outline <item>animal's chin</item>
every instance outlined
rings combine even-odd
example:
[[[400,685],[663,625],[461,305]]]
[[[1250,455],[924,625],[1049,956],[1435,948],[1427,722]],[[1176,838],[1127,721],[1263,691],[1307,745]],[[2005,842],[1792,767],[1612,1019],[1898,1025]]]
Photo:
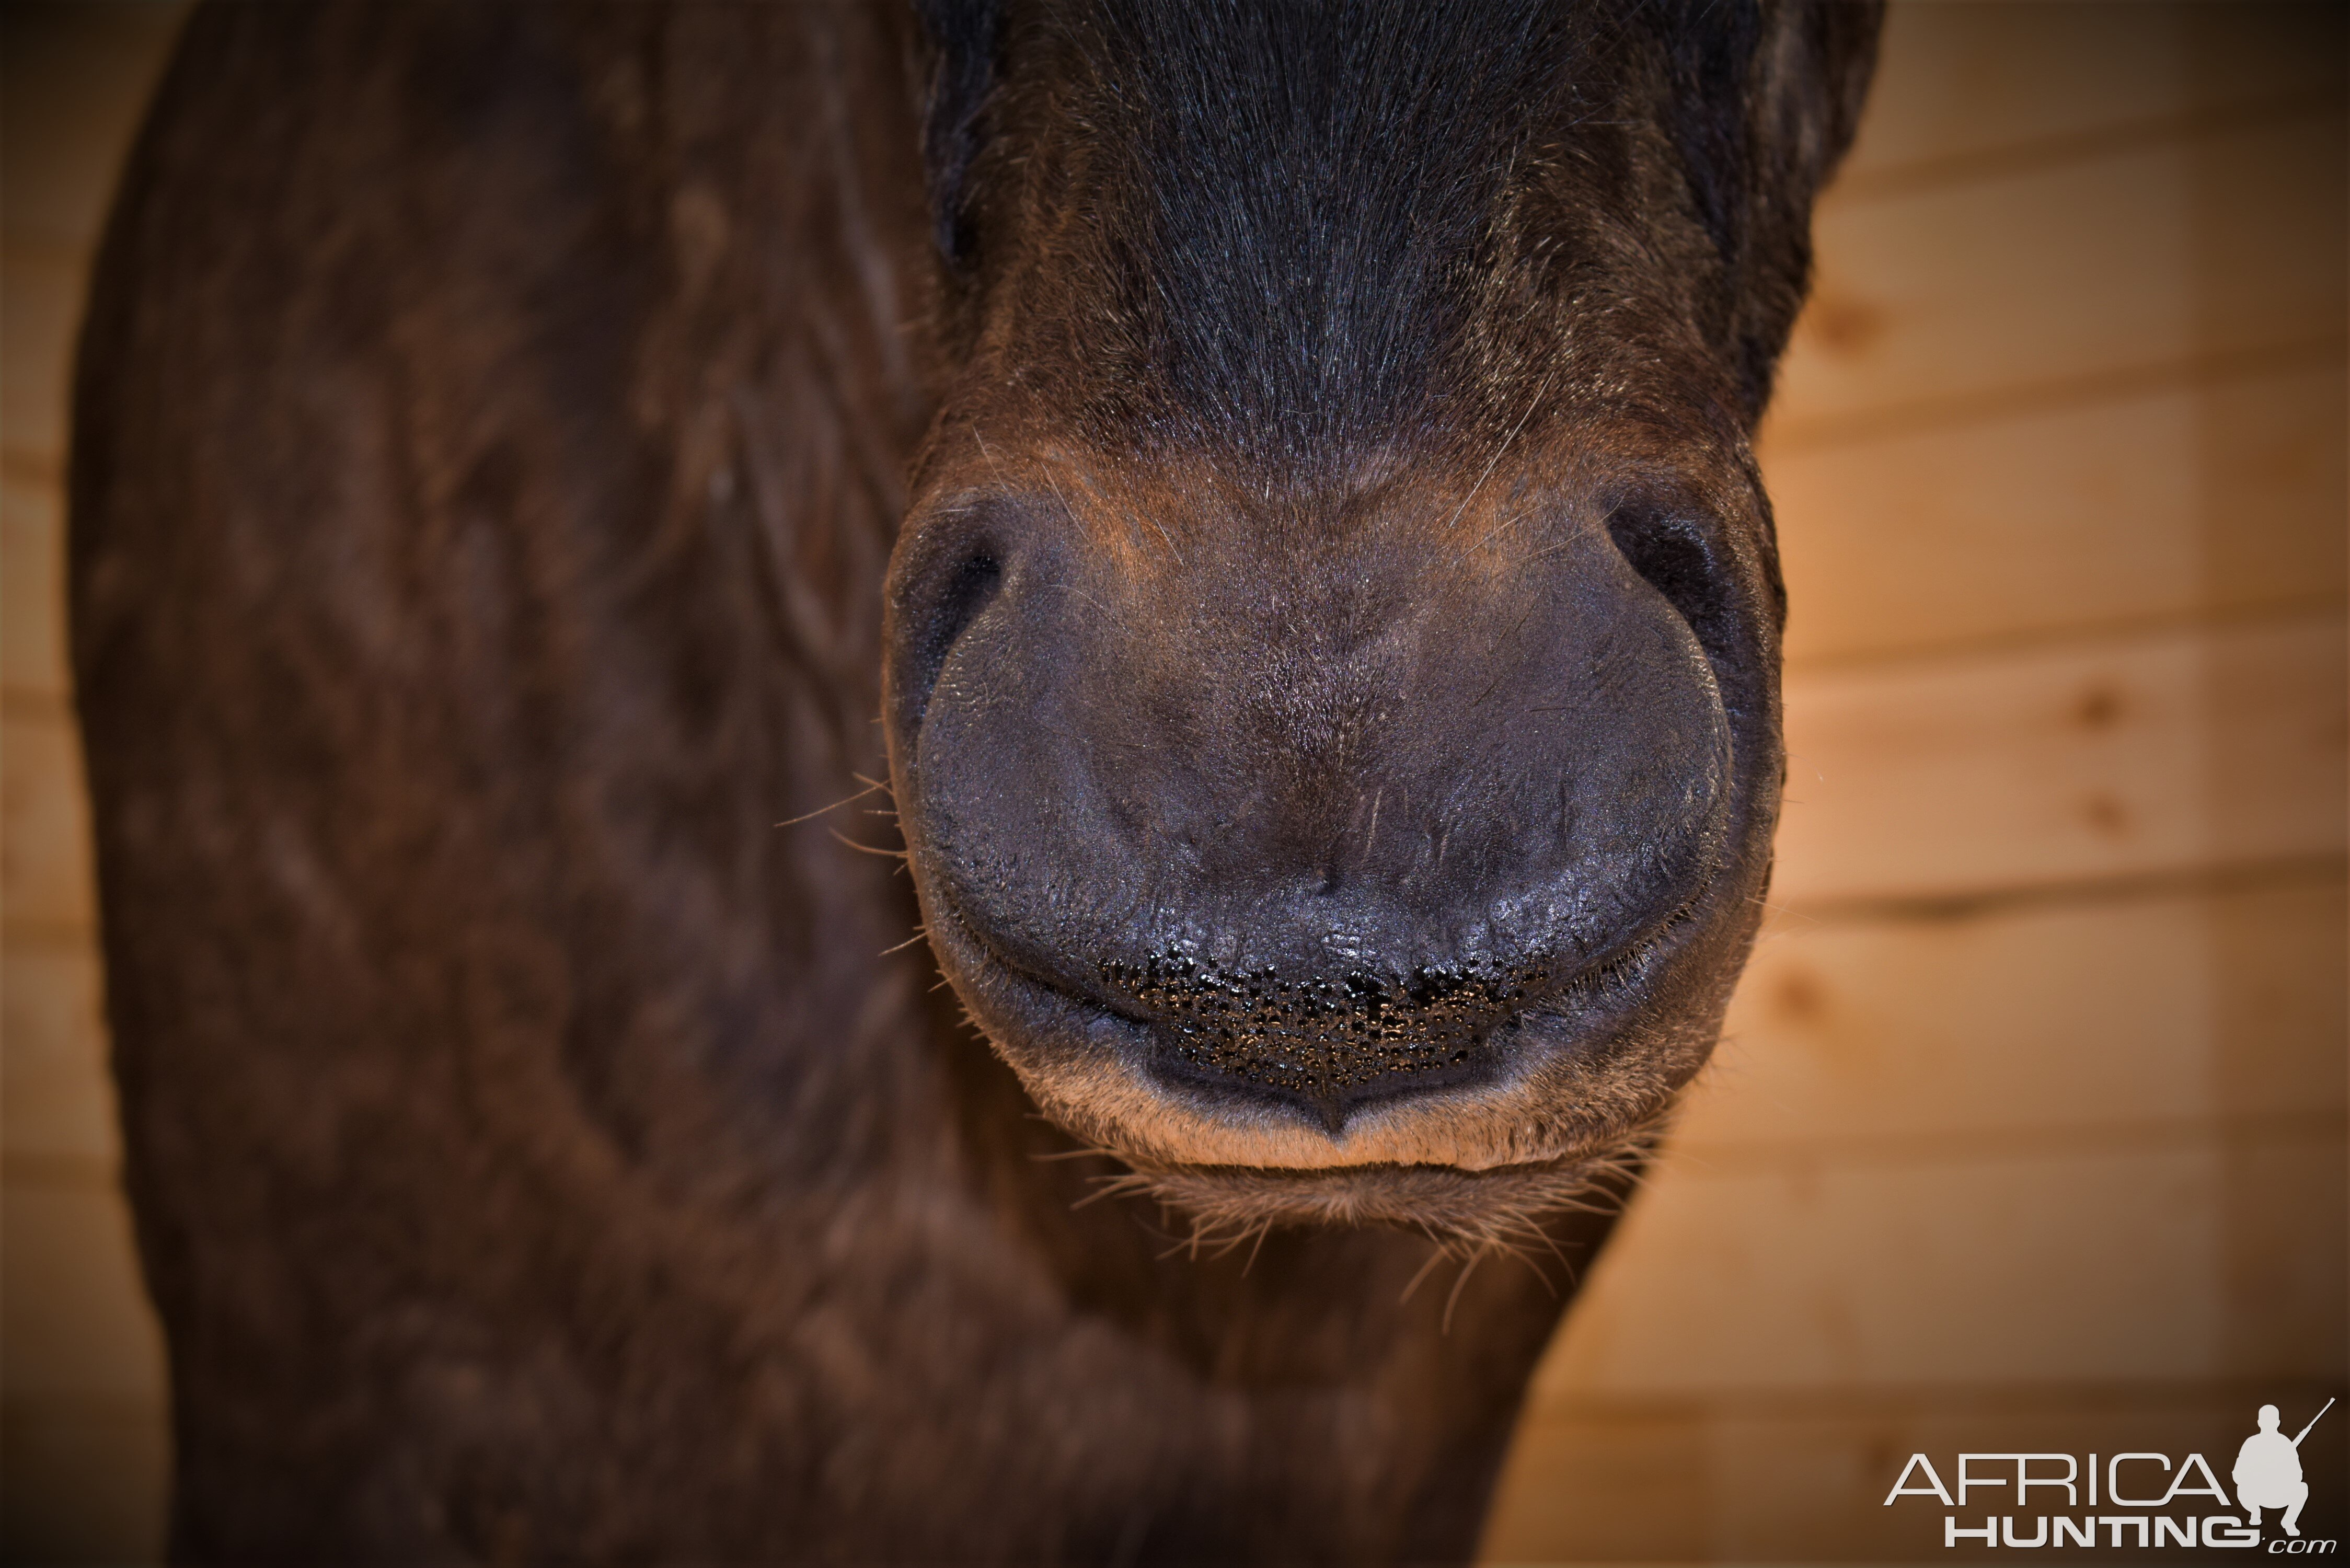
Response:
[[[1566,1209],[1614,1212],[1653,1148],[1653,1132],[1637,1132],[1608,1153],[1481,1170],[1430,1165],[1376,1165],[1315,1170],[1215,1167],[1157,1167],[1140,1162],[1120,1186],[1180,1208],[1204,1236],[1243,1236],[1266,1225],[1389,1225],[1417,1230],[1453,1243],[1511,1245],[1539,1236],[1542,1218]]]

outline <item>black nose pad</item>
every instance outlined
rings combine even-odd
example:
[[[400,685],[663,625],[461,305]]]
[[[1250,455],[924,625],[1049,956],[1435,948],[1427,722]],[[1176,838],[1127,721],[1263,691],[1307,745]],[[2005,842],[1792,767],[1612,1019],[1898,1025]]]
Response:
[[[1334,1112],[1350,1102],[1383,1093],[1433,1087],[1477,1075],[1486,1066],[1490,1034],[1545,990],[1552,976],[1541,967],[1498,973],[1476,968],[1417,968],[1408,975],[1384,976],[1359,970],[1331,978],[1286,977],[1272,968],[1228,972],[1178,954],[1134,964],[1104,964],[1103,979],[1112,993],[1161,1027],[1160,1067],[1176,1075],[1294,1096]]]

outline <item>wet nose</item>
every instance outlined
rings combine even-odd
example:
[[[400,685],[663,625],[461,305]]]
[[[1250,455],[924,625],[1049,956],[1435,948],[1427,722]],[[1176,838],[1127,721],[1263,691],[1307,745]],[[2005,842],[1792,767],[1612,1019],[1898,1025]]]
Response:
[[[1284,575],[1257,563],[1201,566],[1142,587],[1097,569],[1066,543],[987,539],[936,576],[937,607],[908,620],[932,628],[934,673],[903,722],[912,739],[909,814],[937,903],[991,959],[1147,1034],[1152,1069],[1165,1076],[1310,1105],[1333,1116],[1358,1099],[1470,1081],[1506,1064],[1513,1021],[1585,983],[1695,898],[1726,848],[1730,731],[1704,652],[1681,614],[1596,529],[1570,535],[1534,573],[1494,581],[1406,566]]]

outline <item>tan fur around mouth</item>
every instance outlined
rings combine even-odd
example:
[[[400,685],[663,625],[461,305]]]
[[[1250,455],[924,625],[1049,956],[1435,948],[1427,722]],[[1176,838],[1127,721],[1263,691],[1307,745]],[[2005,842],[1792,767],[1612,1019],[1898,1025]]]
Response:
[[[1335,1170],[1302,1170],[1235,1168],[1161,1168],[1141,1165],[1105,1183],[1109,1192],[1144,1193],[1184,1211],[1192,1220],[1194,1245],[1213,1246],[1221,1240],[1236,1241],[1270,1227],[1287,1224],[1390,1225],[1426,1231],[1453,1251],[1546,1245],[1541,1218],[1565,1210],[1613,1212],[1622,1204],[1656,1147],[1659,1132],[1651,1127],[1607,1153],[1583,1159],[1472,1172],[1451,1167],[1378,1165]]]

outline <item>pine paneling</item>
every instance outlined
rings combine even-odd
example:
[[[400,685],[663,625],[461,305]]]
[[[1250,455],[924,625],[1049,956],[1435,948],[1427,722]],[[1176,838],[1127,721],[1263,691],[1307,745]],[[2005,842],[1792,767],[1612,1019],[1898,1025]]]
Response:
[[[2337,347],[2343,339],[2345,154],[2342,109],[2324,105],[2282,120],[2199,132],[1949,186],[1822,203],[1816,224],[1818,282],[1784,370],[1773,419],[1773,441],[1787,445],[1864,429],[1899,428],[1942,412],[1997,410],[2003,396],[2064,394],[2212,360],[2307,354]]]
[[[138,1278],[126,1208],[112,1192],[54,1189],[12,1180],[4,1198],[9,1267],[0,1278],[0,1328],[9,1353],[0,1363],[0,1388],[10,1400],[30,1396],[92,1396],[120,1400],[150,1397],[162,1386],[162,1345]]]
[[[158,1562],[165,1534],[170,1440],[166,1414],[153,1399],[122,1400],[84,1396],[62,1400],[11,1400],[0,1404],[0,1449],[7,1458],[0,1469],[0,1521],[5,1521],[8,1561],[27,1563],[89,1563],[117,1564]]]
[[[1675,1148],[1707,1168],[1729,1168],[1766,1158],[1875,1156],[1929,1147],[1949,1151],[2074,1137],[2098,1138],[2156,1134],[2205,1118],[2293,1118],[2345,1100],[2350,933],[2341,880],[2324,878],[2085,902],[2026,903],[1955,918],[1823,923],[1783,917],[1759,944],[1727,1025],[1725,1041],[1677,1125]],[[2092,1047],[2126,1041],[2129,1071],[2115,1073],[2111,1050]]]
[[[108,1079],[99,962],[87,942],[47,943],[17,940],[0,958],[0,1030],[7,1044],[0,1057],[0,1147],[8,1162],[63,1163],[95,1172],[110,1171],[119,1154],[119,1137]]]
[[[6,93],[0,99],[0,177],[8,237],[36,241],[86,254],[96,246],[112,195],[117,170],[188,6],[180,0],[16,0],[7,31]]]
[[[2344,370],[2339,363],[2179,386],[1845,441],[1763,451],[1792,600],[1785,653],[1794,676],[1824,663],[1965,645],[2140,627],[2157,621],[2250,614],[2341,602],[2350,569],[2342,432],[2350,421]]]
[[[2168,1380],[2222,1371],[2227,1300],[2223,1281],[2224,1147],[2205,1140],[2181,1147],[2076,1147],[1855,1159],[1830,1149],[1754,1167],[1711,1168],[1697,1156],[1674,1161],[1643,1193],[1626,1220],[1620,1249],[1603,1254],[1534,1397],[1657,1396],[1711,1401],[1739,1394],[1929,1385]]]
[[[2124,24],[2103,4],[1898,4],[1865,123],[1838,183],[1843,196],[1979,174],[2002,161],[2032,162],[2136,132],[2226,117],[2274,112],[2276,106],[2338,91],[2345,36],[2340,8],[2325,4],[2136,5]]]
[[[78,746],[70,717],[62,600],[63,496],[67,380],[85,278],[121,156],[185,5],[140,3],[28,4],[0,11],[0,1204],[6,1250],[0,1298],[0,1558],[8,1562],[152,1562],[163,1543],[169,1445],[161,1340],[136,1269],[128,1211],[113,1176],[119,1152],[112,1085],[107,1075]]]
[[[0,690],[11,694],[25,693],[61,703],[68,690],[65,640],[62,564],[63,538],[62,499],[55,483],[36,484],[10,476],[0,476]]]
[[[95,922],[89,859],[88,815],[78,741],[63,718],[46,714],[29,717],[0,716],[0,906],[11,929],[88,935]]]
[[[85,260],[80,254],[10,240],[0,252],[0,447],[12,456],[29,455],[52,465],[62,458],[65,445],[66,393],[74,332],[79,319]]]
[[[1840,669],[1789,682],[1785,700],[1789,777],[1772,899],[1798,909],[1855,900],[1936,898],[2340,853],[2345,844],[2345,644],[2342,620],[2329,617],[2100,639],[2085,645]]]
[[[2345,1369],[2340,1332],[2341,1253],[2263,1250],[2246,1220],[2287,1210],[2295,1243],[2326,1225],[2338,1237],[2345,1218],[2340,1129],[2314,1128],[2140,1147],[2075,1145],[2042,1151],[1856,1161],[1789,1159],[1754,1169],[1708,1170],[1695,1158],[1675,1162],[1640,1199],[1617,1247],[1601,1259],[1532,1398],[1536,1421],[1610,1407],[1660,1416],[1675,1410],[1796,1410],[1825,1397],[1869,1397],[1949,1409],[1950,1390],[2143,1388],[2251,1380],[2280,1389],[2340,1380]],[[1816,1544],[1835,1545],[1840,1529],[1824,1522]]]

